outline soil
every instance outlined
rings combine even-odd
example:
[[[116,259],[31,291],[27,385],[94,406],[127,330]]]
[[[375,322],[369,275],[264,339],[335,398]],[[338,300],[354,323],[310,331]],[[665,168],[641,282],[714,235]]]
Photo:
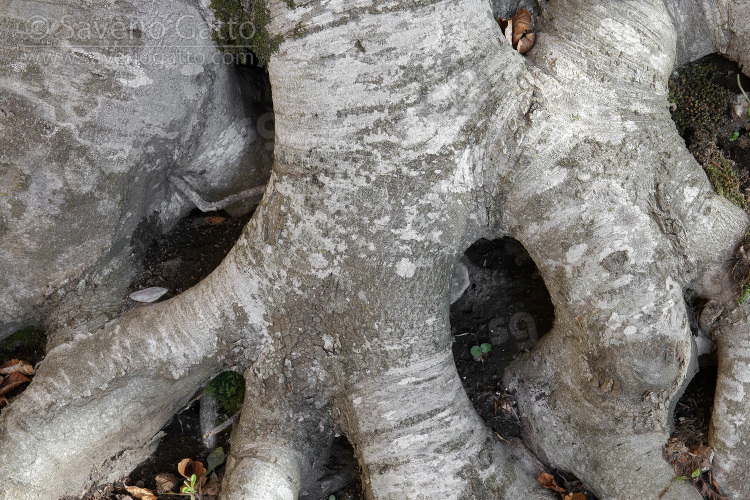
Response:
[[[468,395],[478,412],[499,437],[505,439],[521,436],[521,423],[513,395],[506,392],[502,380],[503,372],[509,361],[533,346],[535,340],[550,330],[554,319],[554,311],[544,284],[532,260],[519,242],[508,238],[494,241],[480,240],[468,249],[462,260],[469,271],[471,286],[451,308],[451,324],[455,342],[453,348],[457,369]],[[736,82],[737,67],[716,55],[675,71],[671,84],[671,96],[677,107],[675,113],[690,111],[677,118],[687,145],[719,190],[742,195],[737,201],[741,205],[750,193],[750,120],[735,113],[739,92]],[[168,288],[165,300],[193,286],[214,269],[234,244],[251,215],[232,217],[224,212],[205,214],[195,211],[168,233],[152,242],[143,260],[143,271],[131,284],[128,293],[151,286]],[[665,447],[665,456],[674,466],[677,474],[688,475],[695,467],[695,457],[704,457],[716,374],[714,357],[702,358],[702,368],[684,393],[675,410],[675,431]],[[125,482],[107,485],[82,498],[89,499],[127,499],[124,484],[156,489],[155,478],[158,473],[177,474],[177,463],[185,458],[205,461],[209,451],[201,441],[197,402],[193,402],[169,422],[156,454],[132,472]],[[29,330],[0,343],[0,363],[16,357],[37,364],[44,356],[44,332]],[[572,476],[549,470],[557,484],[571,492],[580,491],[590,500],[597,498]],[[337,500],[363,499],[360,481],[356,480],[334,494]],[[491,343],[492,351],[477,359],[470,352],[472,346]],[[694,479],[696,486],[711,485],[710,468]],[[337,469],[351,452],[350,448],[345,452],[331,458],[331,469]],[[228,453],[231,448],[228,429],[219,435],[219,444]],[[713,86],[704,91],[696,90],[695,74]],[[148,307],[124,298],[122,309]],[[700,103],[703,98],[707,103],[698,110],[685,99]],[[743,81],[744,90],[750,90],[750,81]],[[714,490],[705,498],[719,498]],[[345,449],[348,444],[343,440],[338,448]],[[216,469],[220,478],[223,473],[223,466]]]

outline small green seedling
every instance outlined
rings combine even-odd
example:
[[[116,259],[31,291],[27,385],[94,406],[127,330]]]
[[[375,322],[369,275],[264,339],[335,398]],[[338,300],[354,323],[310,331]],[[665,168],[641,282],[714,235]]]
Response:
[[[491,351],[491,344],[487,343],[482,343],[481,345],[477,345],[473,346],[470,350],[471,355],[473,356],[475,360],[479,361],[483,361],[488,355]]]
[[[698,478],[700,476],[701,472],[699,468],[696,468],[691,474],[691,478],[694,480]]]
[[[183,487],[182,485],[180,492],[187,495],[190,495],[191,499],[198,494],[198,487],[200,487],[195,484],[198,480],[196,474],[192,474],[189,479],[185,479]]]
[[[204,469],[201,463],[197,462],[203,472],[199,476],[193,472],[188,478],[184,469],[190,466],[191,463],[197,463],[187,459],[183,460],[178,467],[179,472],[185,479],[183,485],[180,490],[180,494],[172,494],[175,495],[182,495],[189,496],[191,500],[200,499],[202,494],[201,489],[202,485],[211,472],[217,467],[223,463],[226,457],[222,447],[218,447],[210,453],[207,459],[208,468]]]
[[[738,139],[740,134],[739,133],[738,131],[734,131],[731,135],[730,134],[729,141],[734,141]]]
[[[750,284],[747,284],[742,287],[742,292],[738,300],[738,304],[743,304],[750,296]]]

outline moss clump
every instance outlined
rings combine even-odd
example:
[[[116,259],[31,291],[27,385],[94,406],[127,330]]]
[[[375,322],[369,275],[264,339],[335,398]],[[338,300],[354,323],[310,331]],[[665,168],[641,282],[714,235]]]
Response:
[[[259,65],[266,65],[283,40],[281,35],[273,37],[269,34],[267,27],[271,20],[270,12],[263,0],[252,0],[249,4],[242,0],[212,0],[210,5],[219,24],[214,29],[212,36],[223,52],[234,55],[238,63],[243,64],[248,63],[248,57],[254,55],[257,59]],[[294,2],[291,2],[293,8]]]
[[[47,338],[43,330],[32,327],[28,327],[17,331],[9,337],[0,342],[0,357],[14,356],[30,362],[35,362],[40,360],[43,355],[45,349]]]
[[[227,371],[220,374],[211,381],[206,388],[206,393],[216,400],[225,416],[229,417],[235,414],[241,407],[244,400],[245,386],[245,382],[244,377],[237,373],[232,371]]]
[[[712,80],[717,72],[714,66],[708,63],[698,63],[683,67],[669,80],[669,100],[677,106],[672,113],[672,117],[680,134],[683,135],[691,129],[703,129],[712,127],[726,119],[731,92],[721,86],[714,84]]]
[[[742,192],[741,187],[740,180],[732,164],[732,162],[726,159],[721,155],[719,162],[713,161],[706,165],[704,165],[704,169],[708,177],[717,193],[725,197],[740,207],[744,209],[748,208],[745,197]]]
[[[710,58],[681,67],[669,81],[669,100],[676,105],[672,112],[672,117],[679,132],[685,140],[690,151],[703,168],[717,193],[725,197],[743,209],[750,211],[750,205],[746,198],[750,180],[746,172],[738,172],[733,161],[727,158],[718,145],[720,136],[726,137],[726,127],[730,125],[733,96],[732,92],[714,83],[714,77],[719,76],[719,72]]]

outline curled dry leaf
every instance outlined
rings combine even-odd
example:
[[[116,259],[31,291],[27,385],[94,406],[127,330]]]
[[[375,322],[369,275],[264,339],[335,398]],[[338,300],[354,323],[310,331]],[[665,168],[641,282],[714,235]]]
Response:
[[[19,372],[28,375],[34,375],[34,366],[27,362],[17,359],[13,359],[0,366],[0,374],[10,374],[15,372]]]
[[[223,223],[226,219],[225,217],[217,216],[207,216],[203,218],[204,222],[210,225],[219,225]]]
[[[20,385],[32,381],[20,372],[17,371],[10,374],[4,381],[0,387],[0,397],[8,393]]]
[[[206,472],[205,466],[200,462],[191,460],[193,459],[186,458],[181,461],[178,465],[178,471],[184,478],[190,479],[191,475],[194,474],[199,478],[201,478],[201,486],[205,484],[207,478],[203,477]]]
[[[586,498],[584,494],[579,492],[575,493],[570,493],[566,494],[563,498],[563,500],[586,500]]]
[[[180,481],[175,475],[168,473],[160,473],[155,476],[155,480],[157,487],[157,493],[161,494],[165,493],[170,492],[178,485]]]
[[[128,492],[131,495],[137,499],[142,500],[157,500],[157,498],[151,490],[145,488],[141,488],[134,486],[126,486],[125,488]]]
[[[557,484],[552,474],[547,473],[542,473],[538,478],[538,482],[544,487],[552,490],[558,493],[563,494],[565,493],[565,489],[557,485]]]
[[[497,21],[503,31],[506,38],[513,48],[522,54],[527,52],[534,46],[535,40],[535,33],[533,29],[531,14],[527,9],[520,9],[511,19],[507,20],[498,17]]]

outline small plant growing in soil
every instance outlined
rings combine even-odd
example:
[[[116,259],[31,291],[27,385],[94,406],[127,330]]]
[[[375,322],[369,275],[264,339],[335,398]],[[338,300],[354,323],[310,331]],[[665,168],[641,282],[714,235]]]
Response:
[[[470,350],[471,355],[473,356],[475,360],[480,361],[484,361],[491,351],[491,344],[487,343],[482,343],[481,345],[477,345],[473,346]]]

